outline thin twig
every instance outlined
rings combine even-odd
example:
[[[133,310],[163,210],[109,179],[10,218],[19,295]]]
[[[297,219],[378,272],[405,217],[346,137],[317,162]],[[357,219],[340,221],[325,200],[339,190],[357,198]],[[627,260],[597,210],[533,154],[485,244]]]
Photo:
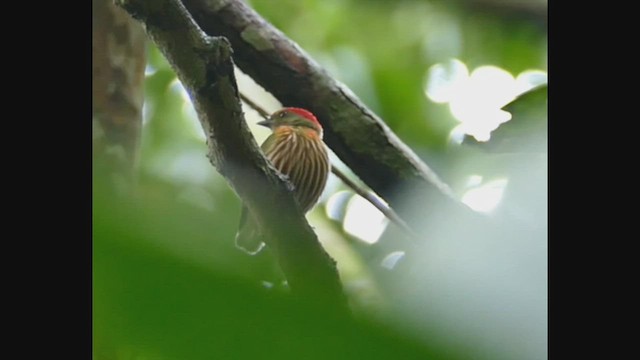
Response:
[[[266,120],[271,115],[262,108],[241,92],[239,92],[240,97],[243,102],[244,102],[256,111]]]
[[[413,238],[417,238],[416,234],[411,229],[392,209],[384,204],[373,194],[363,189],[354,182],[350,180],[347,176],[334,166],[331,164],[331,172],[339,178],[343,183],[349,187],[356,193],[369,202],[380,211],[392,222],[402,229]],[[240,99],[260,114],[263,118],[267,119],[270,114],[241,92],[239,91]]]
[[[392,222],[402,229],[413,238],[417,238],[417,236],[405,222],[389,207],[384,204],[373,194],[364,190],[352,181],[343,173],[332,164],[331,170],[339,179],[359,195],[368,201],[380,211]]]

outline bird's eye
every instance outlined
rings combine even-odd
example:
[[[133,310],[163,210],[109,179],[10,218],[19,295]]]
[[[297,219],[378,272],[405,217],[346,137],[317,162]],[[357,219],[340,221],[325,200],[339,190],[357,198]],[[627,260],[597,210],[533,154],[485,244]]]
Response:
[[[280,118],[284,118],[286,116],[286,112],[282,112],[278,115]]]

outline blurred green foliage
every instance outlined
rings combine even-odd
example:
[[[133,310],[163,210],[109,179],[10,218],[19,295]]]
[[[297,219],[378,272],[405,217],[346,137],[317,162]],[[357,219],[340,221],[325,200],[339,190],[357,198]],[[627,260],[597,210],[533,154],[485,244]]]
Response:
[[[355,320],[338,318],[331,309],[290,299],[277,264],[268,250],[250,258],[234,248],[233,241],[242,204],[206,158],[206,145],[189,103],[166,60],[150,45],[145,92],[145,113],[136,197],[121,200],[108,191],[101,178],[94,178],[93,233],[94,358],[101,359],[250,359],[255,358],[336,359],[541,359],[546,355],[546,85],[523,95],[504,108],[513,118],[494,131],[490,142],[454,144],[449,134],[459,124],[445,103],[433,103],[424,95],[429,67],[456,57],[472,69],[482,65],[495,65],[515,75],[527,69],[546,70],[546,24],[468,7],[465,2],[332,0],[250,0],[248,4],[295,41],[369,106],[462,197],[471,187],[470,177],[482,178],[481,183],[504,178],[509,181],[498,207],[488,215],[495,227],[482,230],[454,222],[420,230],[425,239],[416,245],[390,224],[377,242],[371,245],[344,231],[343,223],[352,193],[328,210],[327,201],[335,194],[349,189],[332,178],[317,208],[308,216],[330,254],[337,260],[347,292],[359,318]],[[380,265],[393,251],[404,254],[392,269]],[[258,120],[250,109],[245,109],[249,122]],[[273,103],[273,99],[255,98],[258,103]]]
[[[350,359],[364,357],[371,359],[386,359],[398,356],[404,359],[462,359],[449,350],[419,343],[365,319],[355,320],[340,316],[333,309],[321,306],[322,298],[313,304],[290,298],[281,286],[257,286],[250,280],[259,274],[249,274],[248,269],[256,264],[246,265],[246,257],[228,246],[230,235],[215,231],[203,232],[207,227],[202,211],[166,197],[155,201],[120,201],[98,184],[94,198],[93,248],[94,354],[96,359],[251,359],[256,358],[303,359]]]

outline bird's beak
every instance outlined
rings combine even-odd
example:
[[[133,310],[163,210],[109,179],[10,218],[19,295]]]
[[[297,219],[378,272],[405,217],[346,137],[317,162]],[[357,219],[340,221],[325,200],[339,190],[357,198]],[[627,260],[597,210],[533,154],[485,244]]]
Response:
[[[257,124],[263,126],[268,127],[270,128],[272,124],[272,123],[271,119],[267,119],[267,120],[257,122]]]

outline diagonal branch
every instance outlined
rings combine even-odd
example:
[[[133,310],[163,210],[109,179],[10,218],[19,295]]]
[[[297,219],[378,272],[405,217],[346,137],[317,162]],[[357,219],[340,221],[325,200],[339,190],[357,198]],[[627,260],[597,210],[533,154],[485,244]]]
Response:
[[[346,303],[335,264],[320,245],[315,234],[298,208],[287,183],[263,156],[253,138],[243,117],[233,70],[232,51],[228,41],[222,37],[209,37],[199,29],[179,0],[117,0],[119,5],[135,18],[143,23],[148,34],[171,64],[190,96],[206,135],[210,161],[223,176],[252,212],[266,235],[265,241],[274,252],[294,294],[335,305],[341,309],[346,309]]]
[[[411,208],[405,206],[406,192],[411,191],[411,200],[420,204],[430,204],[430,211],[442,211],[433,207],[435,202],[461,213],[471,212],[457,200],[448,186],[405,144],[393,133],[391,129],[344,85],[334,79],[296,44],[268,22],[242,1],[238,0],[183,0],[186,8],[191,12],[201,28],[210,35],[225,36],[233,45],[235,62],[242,70],[273,95],[285,106],[296,106],[309,109],[319,118],[324,130],[326,143],[341,160],[365,183],[382,198],[415,228],[422,226],[423,218],[413,216]]]

